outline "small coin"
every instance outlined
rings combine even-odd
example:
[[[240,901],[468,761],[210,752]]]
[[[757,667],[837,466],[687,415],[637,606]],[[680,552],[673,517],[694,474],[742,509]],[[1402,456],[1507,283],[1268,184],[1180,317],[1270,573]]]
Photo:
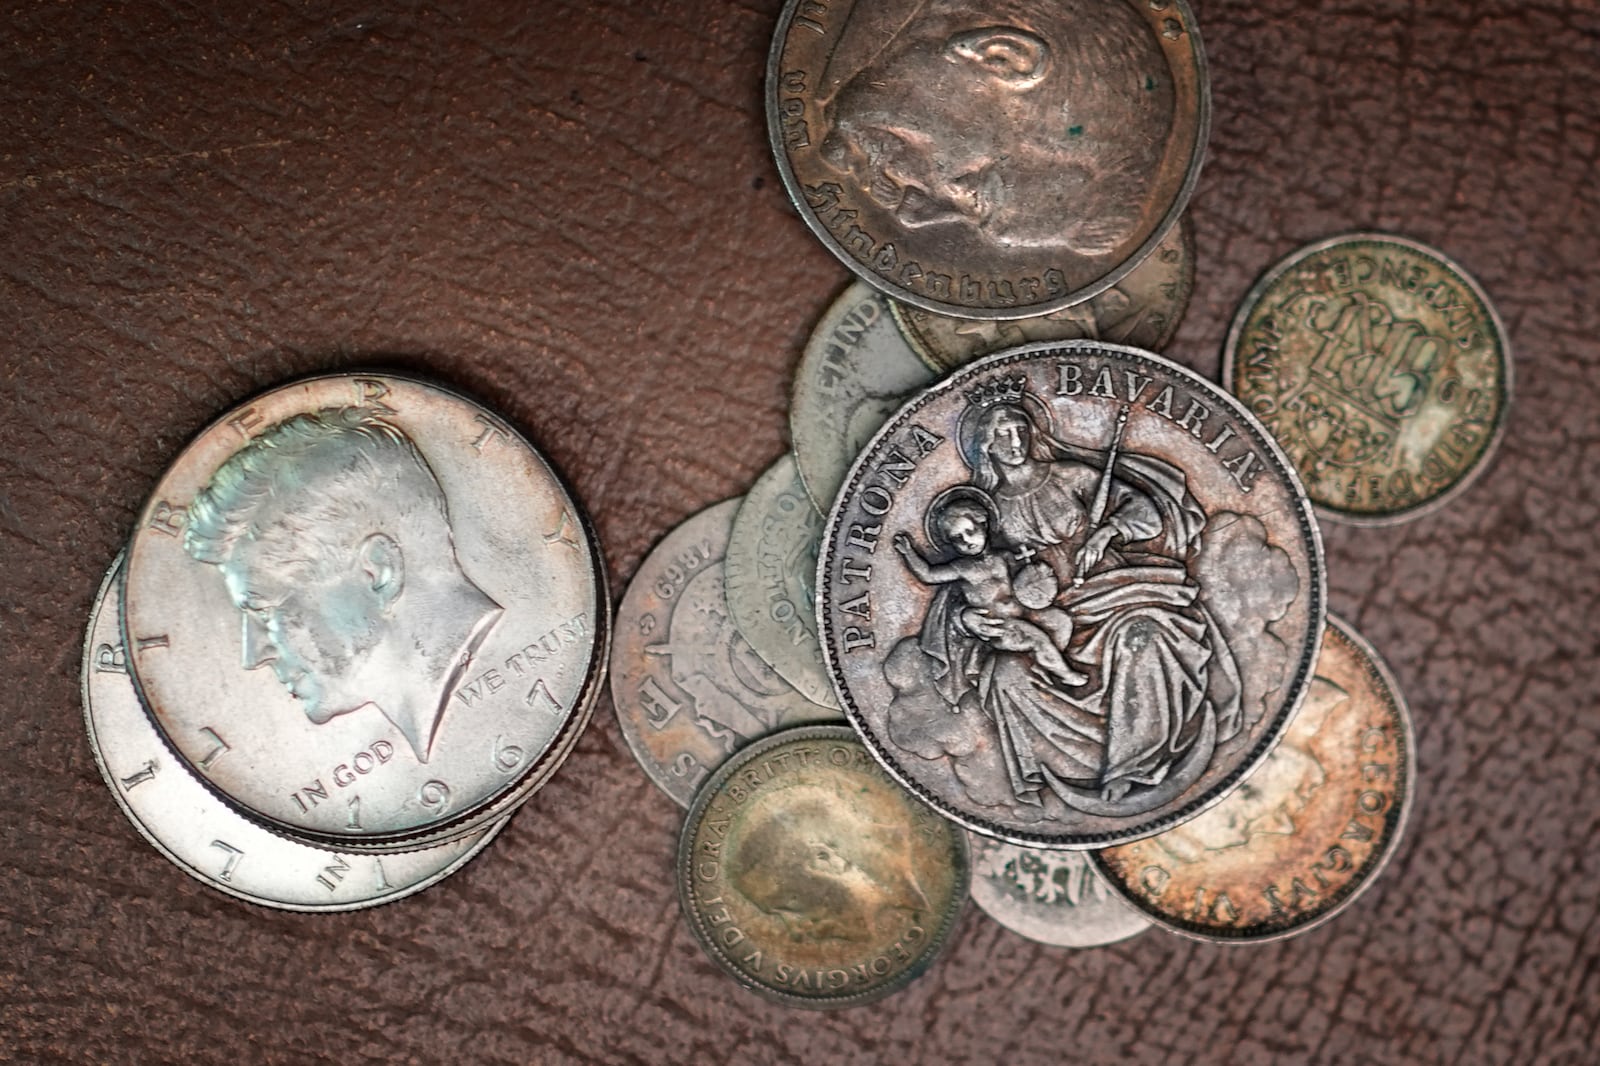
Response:
[[[1113,287],[1155,249],[1180,216],[1198,177],[1209,123],[1209,80],[1193,14],[1182,0],[1052,0],[1047,4],[975,3],[968,0],[789,0],[780,18],[767,66],[766,107],[769,137],[789,197],[810,229],[851,271],[895,298],[938,313],[975,318],[1018,318],[1049,313]]]
[[[1482,471],[1501,435],[1511,398],[1511,355],[1504,328],[1484,292],[1460,265],[1418,242],[1384,234],[1358,233],[1326,239],[1298,250],[1267,272],[1247,294],[1236,315],[1225,346],[1222,380],[1276,436],[1297,467],[1313,501],[1325,516],[1361,524],[1385,524],[1426,514],[1456,496]]]
[[[700,512],[669,533],[641,563],[619,605],[615,640],[611,653],[610,688],[623,736],[649,779],[685,808],[707,777],[739,748],[768,734],[799,723],[838,720],[841,712],[806,700],[750,647],[733,623],[726,602],[723,567],[732,524],[741,501],[734,498]]]
[[[755,742],[724,764],[699,792],[685,822],[678,856],[678,884],[686,919],[710,957],[740,983],[766,997],[791,1005],[815,1008],[845,1007],[872,1001],[900,989],[924,971],[943,948],[966,900],[969,866],[964,833],[911,798],[881,771],[848,727],[808,725]]]
[[[343,911],[378,905],[418,892],[452,874],[486,847],[509,820],[508,816],[473,834],[421,850],[385,855],[332,851],[301,844],[267,830],[234,812],[195,780],[169,752],[142,707],[127,671],[127,655],[119,625],[121,554],[98,592],[87,632],[81,684],[89,740],[104,779],[121,809],[145,839],[177,866],[211,888],[257,904],[281,909],[311,911]]]
[[[813,703],[836,709],[838,704],[822,662],[814,603],[817,546],[824,521],[802,484],[793,455],[785,455],[755,482],[736,512],[725,557],[725,591],[733,622],[752,648],[786,681]]]
[[[1151,922],[1121,900],[1095,868],[1086,853],[1024,848],[973,834],[969,839],[973,866],[971,894],[978,906],[1003,926],[1029,939],[1060,947],[1087,948],[1122,941],[1147,929]]]
[[[1383,869],[1399,840],[1411,805],[1415,759],[1409,715],[1396,683],[1373,649],[1345,623],[1331,616],[1308,698],[1273,754],[1230,796],[1194,820],[1152,838],[1098,852],[1094,859],[1111,884],[1142,912],[1165,927],[1203,940],[1262,941],[1290,936],[1323,923],[1354,901]]]

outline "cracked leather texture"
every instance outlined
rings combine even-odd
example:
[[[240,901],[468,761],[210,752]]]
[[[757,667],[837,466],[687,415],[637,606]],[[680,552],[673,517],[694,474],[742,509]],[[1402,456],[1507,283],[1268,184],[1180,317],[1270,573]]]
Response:
[[[1600,1014],[1600,715],[1600,309],[1600,13],[1584,0],[1442,4],[1205,0],[1197,5],[1216,101],[1209,158],[1192,205],[1198,261],[1195,297],[1171,354],[1214,375],[1231,312],[1258,272],[1303,242],[1359,227],[1392,230],[1437,246],[1476,274],[1504,317],[1515,353],[1516,393],[1500,451],[1477,484],[1442,512],[1388,530],[1326,525],[1331,606],[1376,644],[1401,682],[1415,716],[1419,769],[1414,816],[1392,865],[1370,892],[1325,928],[1266,947],[1209,946],[1153,931],[1111,948],[1074,952],[1024,942],[969,908],[946,957],[909,990],[869,1007],[819,1017],[771,1005],[737,988],[702,955],[679,916],[671,870],[681,811],[649,784],[624,747],[607,696],[567,765],[483,855],[439,887],[374,911],[318,917],[268,911],[211,892],[162,859],[126,824],[98,775],[84,736],[77,681],[83,627],[97,585],[164,464],[209,420],[250,393],[305,372],[373,365],[410,368],[475,395],[526,431],[567,475],[598,526],[616,595],[653,542],[694,510],[740,492],[785,449],[788,381],[810,326],[848,279],[786,206],[765,137],[760,90],[776,0],[333,5],[16,4],[0,45],[0,800],[0,1059],[29,1062],[443,1062],[1592,1063]]]

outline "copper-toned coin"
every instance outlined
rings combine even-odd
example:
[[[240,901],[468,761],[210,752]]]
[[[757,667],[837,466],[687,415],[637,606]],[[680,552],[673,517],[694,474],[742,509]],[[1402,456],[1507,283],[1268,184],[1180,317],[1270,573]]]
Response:
[[[990,0],[839,0],[829,3],[789,0],[778,24],[768,66],[766,95],[769,136],[786,189],[809,228],[857,275],[898,299],[943,314],[999,319],[1039,315],[1076,303],[1115,285],[1155,249],[1180,216],[1200,171],[1209,119],[1209,91],[1204,57],[1192,12],[1182,0]]]
[[[1414,752],[1409,714],[1392,676],[1372,648],[1342,622],[1331,616],[1307,700],[1277,748],[1237,791],[1194,820],[1152,838],[1096,853],[1096,862],[1113,886],[1151,919],[1178,932],[1212,941],[1258,941],[1282,938],[1315,927],[1348,906],[1377,876],[1398,844],[1409,810],[1414,779]]]
[[[971,893],[974,902],[994,920],[1019,935],[1054,946],[1080,948],[1099,946],[1124,940],[1146,930],[1152,922],[1120,899],[1084,852],[1025,848],[973,834],[969,839],[973,867]]]
[[[1416,517],[1452,499],[1483,469],[1500,437],[1511,398],[1511,355],[1503,326],[1484,292],[1463,268],[1439,252],[1411,240],[1377,233],[1359,233],[1327,239],[1300,249],[1268,271],[1248,293],[1236,315],[1225,346],[1222,380],[1272,431],[1296,465],[1312,500],[1327,517],[1377,525]]]
[[[875,1000],[898,990],[922,973],[943,948],[968,895],[968,858],[964,833],[920,804],[886,776],[847,726],[806,726],[753,743],[722,766],[698,794],[683,828],[678,857],[678,884],[686,919],[711,959],[742,984],[764,996],[790,1005],[814,1008],[846,1007]]]

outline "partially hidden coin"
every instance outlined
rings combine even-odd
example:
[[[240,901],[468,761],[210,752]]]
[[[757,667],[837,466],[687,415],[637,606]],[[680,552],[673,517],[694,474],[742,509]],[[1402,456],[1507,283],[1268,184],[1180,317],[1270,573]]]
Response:
[[[817,633],[814,594],[817,549],[824,519],[807,494],[791,454],[782,458],[758,478],[738,507],[731,530],[724,566],[727,603],[736,627],[753,649],[786,681],[813,703],[836,709],[838,704],[824,667]]]
[[[85,716],[91,748],[105,780],[118,805],[141,835],[178,867],[207,886],[240,899],[272,908],[306,911],[345,911],[391,902],[434,884],[456,871],[485,848],[509,820],[509,816],[467,836],[419,850],[385,855],[327,850],[303,844],[267,830],[233,811],[209,792],[169,752],[144,711],[128,673],[126,649],[119,626],[121,558],[120,554],[99,590],[88,626],[81,680]]]
[[[348,850],[416,848],[474,831],[514,809],[555,770],[589,715],[604,666],[609,606],[597,547],[583,512],[545,460],[511,427],[480,405],[443,389],[399,376],[344,374],[308,379],[272,390],[224,416],[196,438],[161,479],[132,536],[124,575],[123,622],[131,675],[164,741],[197,778],[247,817],[298,839]]]
[[[774,735],[747,747],[722,766],[698,794],[684,824],[678,859],[678,885],[687,922],[711,958],[744,986],[768,998],[794,1006],[831,1009],[869,1002],[899,990],[925,970],[944,947],[966,899],[969,866],[964,833],[917,802],[886,775],[847,726],[806,726]]]
[[[1199,939],[1235,942],[1272,940],[1303,932],[1323,923],[1352,903],[1376,878],[1398,845],[1410,807],[1415,773],[1415,757],[1409,713],[1393,677],[1372,648],[1345,623],[1331,616],[1308,697],[1273,754],[1233,794],[1194,820],[1160,835],[1097,853],[1093,858],[1110,883],[1131,903],[1160,925]]]
[[[822,644],[847,717],[889,771],[924,801],[976,832],[1032,847],[1093,848],[1148,836],[1192,817],[1234,788],[1272,749],[1303,697],[1323,631],[1325,576],[1320,534],[1295,473],[1267,431],[1234,400],[1211,383],[1153,353],[1097,342],[1025,345],[974,363],[914,397],[886,423],[853,467],[830,515],[819,564],[818,589]]]
[[[1149,928],[1152,922],[1120,899],[1084,852],[1025,848],[973,834],[968,838],[972,859],[971,895],[975,903],[999,924],[1029,939],[1059,947],[1086,948],[1122,941]]]
[[[1198,176],[1210,120],[1206,64],[1193,15],[1183,0],[1052,0],[1042,3],[953,0],[789,0],[780,17],[768,62],[766,104],[769,138],[789,196],[809,228],[858,277],[904,302],[943,314],[996,319],[1045,314],[1109,289],[1151,254],[1179,218]]]
[[[623,736],[649,779],[685,808],[701,784],[738,749],[769,734],[801,723],[840,720],[840,711],[808,701],[751,648],[732,620],[725,595],[724,562],[739,498],[702,510],[669,533],[640,564],[619,605],[610,672],[610,689]]]
[[[1249,291],[1237,312],[1225,345],[1222,380],[1272,431],[1296,465],[1312,499],[1324,516],[1364,524],[1396,522],[1425,514],[1455,497],[1483,470],[1500,438],[1511,399],[1512,373],[1509,343],[1498,316],[1479,284],[1443,253],[1411,240],[1379,233],[1356,233],[1323,240],[1300,249],[1270,269]]]

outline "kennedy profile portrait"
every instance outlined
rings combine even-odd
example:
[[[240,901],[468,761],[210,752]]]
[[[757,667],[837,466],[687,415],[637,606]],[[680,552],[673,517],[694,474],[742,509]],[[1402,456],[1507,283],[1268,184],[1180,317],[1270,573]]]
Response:
[[[406,738],[419,761],[427,763],[447,700],[500,615],[502,608],[468,577],[457,558],[445,492],[424,457],[405,433],[371,409],[344,406],[297,415],[268,427],[223,462],[189,506],[183,548],[194,560],[217,567],[241,621],[241,666],[248,671],[268,667],[317,725],[372,705]]]

